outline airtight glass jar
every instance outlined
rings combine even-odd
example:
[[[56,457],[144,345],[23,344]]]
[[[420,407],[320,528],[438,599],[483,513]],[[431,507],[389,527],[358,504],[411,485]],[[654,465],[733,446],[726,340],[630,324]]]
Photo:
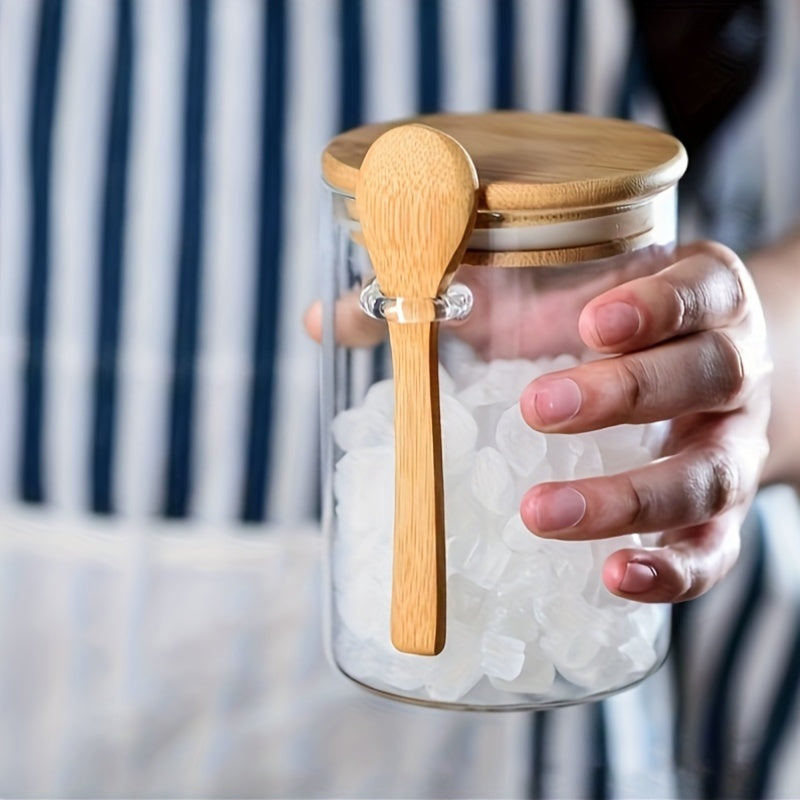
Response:
[[[501,112],[479,115],[434,115],[413,120],[449,135],[468,153],[478,177],[477,210],[451,281],[427,298],[397,296],[376,280],[360,197],[366,153],[382,135],[409,122],[361,127],[333,138],[322,156],[327,202],[323,226],[323,511],[327,546],[328,648],[335,665],[355,682],[384,695],[420,704],[473,709],[532,709],[594,700],[626,688],[659,669],[668,648],[669,607],[627,601],[611,594],[601,582],[601,566],[610,552],[639,543],[648,536],[627,535],[588,542],[547,541],[526,530],[518,511],[523,494],[536,483],[620,472],[658,458],[668,424],[626,425],[580,434],[543,434],[525,424],[518,405],[522,389],[537,376],[595,358],[578,335],[578,315],[587,301],[609,287],[665,267],[672,259],[676,229],[676,185],[686,166],[685,150],[675,138],[654,129],[624,121],[568,115]],[[438,603],[439,634],[427,653],[396,644],[398,564],[417,557],[398,549],[399,528],[430,502],[437,510],[422,527],[422,538],[438,536],[438,582],[430,600],[412,590],[403,602],[414,606],[406,629],[427,618],[425,604]],[[392,347],[416,325],[437,329],[428,353],[434,366],[429,384],[423,374],[403,396],[405,427],[398,425]],[[432,415],[430,468],[408,468],[408,418],[415,413],[416,394],[434,399],[418,413]]]

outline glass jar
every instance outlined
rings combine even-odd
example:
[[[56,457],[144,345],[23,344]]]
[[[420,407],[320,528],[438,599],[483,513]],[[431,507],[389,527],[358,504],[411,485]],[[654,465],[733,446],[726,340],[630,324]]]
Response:
[[[332,139],[322,158],[327,197],[323,228],[323,509],[327,546],[328,650],[336,666],[355,682],[389,697],[423,704],[470,709],[536,709],[598,699],[632,685],[658,669],[669,645],[669,607],[629,601],[610,594],[601,580],[602,563],[613,551],[647,542],[649,534],[582,542],[541,539],[526,529],[518,512],[522,495],[536,483],[611,474],[646,464],[659,456],[668,423],[624,425],[581,434],[542,434],[525,424],[519,406],[520,393],[534,377],[600,356],[587,348],[578,334],[578,314],[589,299],[621,282],[662,269],[672,260],[676,229],[676,186],[687,162],[680,142],[657,130],[628,122],[571,115],[502,112],[479,115],[432,115],[415,120],[454,138],[467,151],[478,175],[477,214],[452,282],[426,301],[427,316],[402,310],[416,308],[409,298],[387,296],[377,283],[360,222],[357,189],[364,154],[384,133],[405,123],[365,126]],[[444,640],[423,655],[397,646],[394,629],[399,504],[413,517],[422,496],[434,497],[443,524],[440,539],[438,595]],[[405,428],[395,433],[395,391],[386,319],[396,326],[428,325],[438,330],[438,365],[432,378],[433,470],[406,471],[403,485],[395,481],[403,456]]]

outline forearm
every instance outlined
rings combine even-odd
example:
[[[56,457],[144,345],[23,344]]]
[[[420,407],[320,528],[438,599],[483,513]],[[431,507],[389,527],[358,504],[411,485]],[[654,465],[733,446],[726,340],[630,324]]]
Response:
[[[769,426],[770,453],[763,472],[762,483],[788,482],[800,491],[800,388],[800,228],[792,235],[772,246],[753,254],[747,261],[755,282],[763,305],[774,368],[772,383],[772,408]]]

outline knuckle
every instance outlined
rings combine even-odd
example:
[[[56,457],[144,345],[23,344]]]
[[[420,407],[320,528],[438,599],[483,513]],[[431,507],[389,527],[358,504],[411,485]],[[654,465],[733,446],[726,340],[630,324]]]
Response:
[[[676,581],[675,602],[683,602],[697,598],[708,591],[730,572],[740,555],[741,543],[738,526],[720,522],[705,527],[704,532],[700,534],[696,543],[701,553],[684,552],[675,567]]]
[[[708,452],[704,469],[702,492],[704,498],[705,516],[715,517],[734,506],[739,501],[740,493],[740,486],[739,471],[733,457],[725,450],[719,448]]]
[[[740,528],[738,524],[728,526],[727,530],[722,543],[719,549],[719,578],[726,576],[737,562],[741,552],[741,543]]]
[[[738,348],[729,335],[723,330],[714,330],[706,332],[705,336],[709,344],[709,363],[706,370],[709,375],[717,401],[724,405],[736,400],[742,395],[745,387],[745,373],[743,357]]]
[[[695,599],[708,591],[712,587],[713,583],[705,573],[699,570],[690,569],[679,574],[674,578],[673,593],[673,602],[680,603],[689,601]]]
[[[702,304],[700,300],[700,294],[694,286],[670,284],[676,311],[671,333],[679,334],[696,328],[701,316]]]
[[[746,305],[748,294],[745,288],[745,279],[746,269],[740,258],[730,249],[721,245],[716,245],[714,252],[714,258],[717,266],[716,277],[706,288],[708,307],[717,309],[734,317],[741,315]]]
[[[685,602],[694,598],[705,592],[707,588],[704,576],[694,569],[682,569],[674,567],[669,581],[671,592],[673,602]]]
[[[700,242],[695,255],[702,254],[703,260],[699,279],[669,281],[675,307],[674,318],[674,333],[678,334],[704,328],[720,317],[739,318],[743,316],[748,304],[748,288],[752,284],[744,264],[736,253],[724,245],[714,242]]]
[[[619,376],[626,417],[630,418],[646,402],[646,398],[652,395],[655,380],[652,371],[642,359],[636,357],[620,358],[617,362],[619,372]]]
[[[625,482],[625,494],[627,498],[627,509],[626,518],[624,521],[625,525],[633,530],[644,526],[650,514],[651,502],[651,498],[645,485],[639,486],[627,475],[620,476]]]
[[[743,309],[747,300],[748,294],[745,288],[745,278],[746,269],[740,258],[730,251],[728,251],[729,257],[724,259],[720,262],[728,276],[728,282],[729,300],[734,311]]]

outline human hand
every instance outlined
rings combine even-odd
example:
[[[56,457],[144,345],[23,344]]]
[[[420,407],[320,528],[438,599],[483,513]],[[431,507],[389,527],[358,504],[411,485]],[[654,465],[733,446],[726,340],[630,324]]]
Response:
[[[533,427],[544,432],[573,433],[618,424],[673,420],[662,458],[649,465],[616,475],[537,485],[529,490],[520,503],[524,524],[540,536],[571,540],[597,539],[635,532],[661,532],[657,546],[621,549],[606,559],[603,580],[613,594],[646,602],[676,602],[699,596],[725,575],[738,556],[740,526],[756,490],[767,451],[770,365],[763,314],[752,280],[736,254],[715,243],[697,243],[680,249],[679,261],[651,276],[637,278],[598,295],[584,306],[579,322],[580,336],[589,347],[603,355],[619,354],[538,378],[524,390],[520,402],[523,417]]]
[[[621,549],[606,559],[602,579],[613,594],[645,602],[676,602],[699,596],[724,576],[738,557],[740,526],[756,491],[767,451],[770,363],[762,310],[752,280],[736,254],[721,245],[703,242],[681,247],[676,263],[651,275],[633,278],[610,289],[596,282],[590,295],[582,294],[579,333],[586,346],[606,357],[538,378],[525,389],[519,401],[523,416],[532,427],[548,433],[574,433],[619,424],[671,420],[670,433],[661,458],[650,465],[614,475],[533,486],[521,500],[521,516],[530,530],[548,539],[583,540],[612,537],[635,532],[660,532],[657,546]],[[513,334],[512,351],[535,359],[543,343],[542,334],[560,327],[541,323],[549,312],[532,294],[520,297],[513,284],[505,296],[496,287],[481,287],[477,277],[462,269],[458,275],[485,299],[500,294],[500,314],[473,314],[468,322],[452,330],[486,358],[507,356],[498,350]],[[361,314],[355,293],[340,299],[337,309],[336,339],[345,346],[369,346],[385,337],[386,326]],[[321,339],[321,307],[317,302],[306,314],[306,326],[313,338]],[[545,342],[545,349],[556,353],[566,343]],[[558,311],[560,303],[551,296],[550,305]],[[525,336],[529,323],[537,326]]]

